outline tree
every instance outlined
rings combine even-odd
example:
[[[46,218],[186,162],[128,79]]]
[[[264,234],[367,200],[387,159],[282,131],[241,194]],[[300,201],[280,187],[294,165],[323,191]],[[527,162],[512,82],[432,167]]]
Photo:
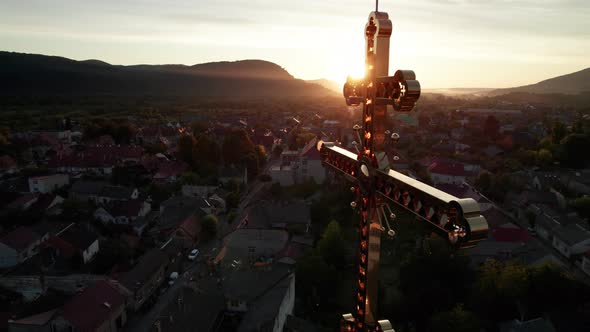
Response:
[[[258,165],[261,167],[266,164],[266,163],[268,156],[266,150],[263,145],[256,145],[255,147],[255,151],[258,162]]]
[[[332,220],[325,229],[321,239],[318,243],[318,249],[320,254],[326,263],[333,266],[340,267],[345,265],[346,246],[340,226],[336,220]]]
[[[338,275],[334,267],[327,264],[319,253],[314,250],[298,260],[296,266],[297,286],[297,291],[304,295],[306,304],[305,308],[321,308],[324,302],[328,302],[329,306],[329,299],[333,298],[335,293],[338,279],[333,278]]]
[[[566,126],[562,123],[558,121],[556,121],[553,125],[552,129],[551,130],[551,137],[553,144],[559,144],[563,138],[567,135],[567,130]]]
[[[486,192],[491,189],[492,185],[493,176],[490,172],[486,171],[482,171],[478,176],[475,181],[475,186],[480,190],[484,192]]]
[[[537,155],[537,160],[539,164],[544,165],[548,165],[552,162],[553,158],[551,151],[550,151],[547,149],[540,149]]]
[[[192,166],[193,164],[193,148],[196,142],[193,136],[187,135],[182,135],[178,142],[178,152],[179,158],[187,163]]]
[[[280,145],[276,145],[273,149],[272,154],[274,158],[279,158],[281,155],[283,151],[283,147]]]
[[[486,119],[484,125],[484,134],[489,138],[494,138],[498,136],[499,128],[500,127],[499,122],[493,115],[489,115]]]
[[[226,209],[229,210],[234,209],[232,208],[237,208],[240,200],[240,196],[238,192],[231,192],[226,198]]]
[[[201,224],[201,229],[205,236],[211,238],[215,237],[217,233],[217,229],[218,221],[217,217],[211,214],[209,214],[202,219]]]
[[[430,326],[430,331],[445,332],[475,332],[480,331],[480,324],[479,320],[475,314],[464,309],[463,304],[458,304],[451,310],[438,313],[431,319]]]
[[[247,155],[254,152],[254,145],[250,139],[247,133],[243,130],[239,129],[240,130],[234,130],[228,133],[224,138],[222,146],[222,153],[223,159],[226,165],[239,164],[244,164],[244,161]]]

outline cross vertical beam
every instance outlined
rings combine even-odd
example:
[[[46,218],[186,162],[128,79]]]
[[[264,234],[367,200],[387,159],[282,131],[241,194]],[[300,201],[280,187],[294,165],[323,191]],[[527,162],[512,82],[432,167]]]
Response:
[[[399,69],[393,76],[388,77],[389,57],[389,39],[393,28],[387,13],[378,12],[378,3],[375,12],[371,12],[365,28],[366,53],[366,70],[364,79],[357,81],[348,79],[342,90],[348,106],[363,105],[361,124],[352,127],[357,132],[360,145],[356,154],[330,143],[319,142],[318,147],[324,165],[354,183],[352,190],[356,195],[356,199],[350,206],[357,208],[361,216],[359,224],[359,260],[357,268],[357,287],[355,312],[342,316],[341,330],[354,332],[377,331],[389,332],[394,330],[388,320],[376,320],[377,300],[381,237],[385,229],[382,217],[389,229],[387,233],[391,237],[396,234],[387,221],[396,218],[388,204],[413,214],[416,218],[429,224],[434,232],[446,237],[452,245],[458,248],[470,247],[487,236],[488,224],[480,213],[478,203],[471,199],[458,198],[390,169],[388,163],[382,163],[385,152],[385,145],[398,140],[399,136],[388,131],[387,106],[391,105],[396,112],[411,112],[420,96],[420,85],[412,71]],[[385,207],[389,210],[389,218],[386,214]]]

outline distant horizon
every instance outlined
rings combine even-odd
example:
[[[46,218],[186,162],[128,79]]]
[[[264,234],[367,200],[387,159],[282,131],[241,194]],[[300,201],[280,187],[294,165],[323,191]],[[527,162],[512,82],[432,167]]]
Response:
[[[364,28],[368,15],[375,7],[375,0],[359,0],[279,2],[272,0],[215,0],[105,0],[98,2],[66,0],[42,1],[4,0],[0,15],[0,46],[19,52],[60,55],[73,59],[96,59],[115,64],[205,63],[218,60],[263,59],[285,66],[293,76],[307,80],[324,77],[341,83],[349,75],[358,76],[364,73]],[[484,87],[497,88],[519,86],[568,73],[590,66],[587,56],[590,52],[590,1],[584,0],[493,0],[487,1],[465,0],[418,0],[410,2],[382,0],[378,10],[388,13],[393,25],[391,40],[390,72],[400,69],[414,69],[423,87]]]
[[[256,61],[263,61],[273,63],[281,67],[295,78],[306,81],[327,80],[339,84],[343,83],[326,77],[306,78],[297,77],[286,67],[279,63],[264,59],[257,59],[253,58],[232,60],[226,60],[222,59],[205,62],[187,64],[181,63],[128,63],[130,64],[113,63],[96,57],[92,58],[77,59],[62,55],[33,53],[8,50],[0,50],[0,52],[19,53],[24,54],[39,55],[51,57],[60,57],[80,62],[87,61],[97,61],[104,62],[110,65],[117,66],[128,66],[151,65],[157,66],[158,65],[180,65],[189,67],[191,66],[210,63],[223,62]],[[520,87],[518,86],[506,86],[490,87],[478,86],[474,87],[468,86],[433,87],[427,87],[422,84],[422,90],[448,90],[455,89],[459,90],[463,89],[478,90],[489,90],[509,88]],[[551,77],[547,77],[535,82],[525,83],[519,86],[536,84],[538,82],[556,77],[570,74],[590,68],[589,66],[572,72],[562,73]]]

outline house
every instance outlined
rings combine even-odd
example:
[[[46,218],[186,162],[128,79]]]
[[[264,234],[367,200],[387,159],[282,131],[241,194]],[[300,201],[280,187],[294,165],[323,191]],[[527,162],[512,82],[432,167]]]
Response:
[[[38,202],[40,195],[35,193],[26,193],[19,196],[4,206],[4,209],[11,210],[19,210],[24,211],[29,209],[34,204]]]
[[[28,207],[33,211],[41,211],[48,215],[59,215],[62,211],[61,206],[65,199],[58,195],[47,193],[49,194],[41,194],[37,196],[37,200],[32,204]]]
[[[281,332],[289,315],[293,313],[295,293],[295,274],[281,264],[274,264],[271,269],[235,270],[228,273],[223,284],[223,290],[226,303],[226,310],[241,317],[239,325],[234,329],[239,332],[270,331]]]
[[[131,223],[140,217],[146,216],[151,210],[151,204],[147,202],[139,200],[129,200],[127,201],[114,201],[97,208],[97,209],[94,213],[94,218],[104,223],[109,223],[113,224],[126,225]]]
[[[71,188],[70,187],[69,195],[71,199],[83,202],[96,202],[101,191],[103,187],[107,185],[107,182],[97,181],[77,180],[79,181],[74,182]]]
[[[130,270],[125,273],[118,278],[120,284],[126,288],[132,295],[129,306],[132,310],[137,311],[155,292],[166,279],[165,271],[169,261],[168,257],[164,252],[157,248],[149,251],[140,258],[138,264]]]
[[[99,251],[99,240],[97,234],[88,228],[73,224],[55,235],[56,243],[60,243],[63,247],[65,243],[69,252],[79,256],[82,260],[83,264],[89,263]]]
[[[293,168],[289,165],[274,165],[269,168],[269,175],[271,176],[272,182],[276,182],[283,186],[292,186],[295,182],[295,173]]]
[[[549,320],[542,318],[537,318],[526,321],[523,321],[516,319],[506,322],[501,323],[499,327],[499,332],[556,332],[556,330]]]
[[[219,181],[223,183],[228,183],[226,182],[234,181],[239,184],[243,185],[247,184],[248,180],[248,175],[247,168],[240,169],[235,167],[225,167],[220,170],[219,176]]]
[[[97,196],[97,204],[107,204],[114,201],[122,201],[135,200],[139,197],[139,193],[138,189],[129,187],[117,186],[105,185],[101,190]]]
[[[81,151],[70,153],[58,153],[48,161],[48,167],[59,172],[75,174],[79,173],[88,172],[98,175],[111,175],[114,167],[120,165],[125,165],[138,163],[144,151],[141,147],[126,145],[128,146],[91,146]]]
[[[227,235],[223,241],[224,245],[218,254],[215,260],[226,265],[231,265],[234,260],[238,260],[244,262],[244,264],[249,263],[253,264],[262,258],[274,257],[286,247],[289,239],[289,234],[286,230],[272,229],[263,229],[241,228],[235,230]]]
[[[69,184],[69,176],[65,174],[54,174],[52,175],[32,177],[28,178],[29,188],[30,192],[35,193],[48,193],[52,192]]]
[[[22,262],[36,254],[38,246],[50,236],[45,232],[37,232],[27,227],[20,227],[0,238],[0,268],[12,267]]]
[[[119,331],[125,325],[127,318],[125,293],[115,286],[115,284],[107,280],[102,280],[97,282],[80,293],[76,295],[68,302],[63,306],[63,318],[70,326],[70,331]]]
[[[224,329],[219,327],[220,319],[222,318],[225,307],[225,303],[222,291],[217,286],[215,279],[211,278],[204,278],[197,281],[191,282],[186,286],[182,287],[166,305],[157,307],[163,308],[155,315],[150,318],[153,322],[148,332],[166,332],[189,331],[220,331]],[[173,317],[172,321],[169,317]]]
[[[326,175],[326,170],[323,166],[321,162],[321,157],[319,152],[317,148],[317,138],[314,138],[302,149],[300,154],[298,166],[296,169],[296,177],[297,181],[304,181],[308,179],[313,179],[316,183],[320,183],[324,182]]]
[[[61,323],[55,319],[60,315],[58,309],[54,309],[24,317],[15,320],[11,319],[8,320],[8,331],[13,332],[23,332],[27,331],[44,332],[51,332],[60,331],[63,327],[64,324],[59,324]]]
[[[589,231],[577,223],[572,223],[562,227],[558,227],[555,229],[552,243],[554,248],[558,250],[562,254],[568,258],[573,257],[571,256],[581,254],[590,250],[590,231]]]
[[[162,184],[166,183],[170,183],[174,182],[179,179],[182,174],[186,172],[190,171],[190,167],[187,163],[180,161],[164,161],[159,164],[158,169],[156,173],[153,177],[154,182]]]
[[[313,138],[299,151],[283,151],[281,154],[281,160],[280,165],[273,166],[270,170],[270,175],[274,182],[279,182],[281,185],[286,186],[312,179],[317,183],[322,183],[326,177],[326,169],[322,166],[321,157],[317,148],[317,138]]]
[[[465,171],[463,164],[452,161],[438,160],[431,163],[427,170],[435,185],[440,183],[453,184],[461,184],[465,182],[467,174]]]
[[[191,216],[204,216],[212,213],[212,206],[206,199],[198,197],[174,196],[160,204],[160,226],[171,228],[175,228],[181,224],[186,219]]]
[[[184,248],[189,248],[193,247],[200,239],[201,229],[201,224],[199,219],[194,214],[184,220],[174,233],[174,236],[178,239],[182,240]]]
[[[311,209],[309,204],[307,204],[303,201],[292,201],[288,202],[281,201],[277,202],[262,202],[251,207],[248,212],[248,228],[287,228],[290,226],[301,225],[304,231],[311,222],[310,211]]]
[[[3,155],[1,156],[0,157],[0,176],[9,174],[13,174],[17,172],[18,170],[18,165],[16,161],[11,156],[7,155]]]
[[[71,198],[79,201],[92,202],[99,204],[107,204],[114,201],[124,201],[137,199],[139,196],[139,191],[135,188],[119,186],[113,186],[101,181],[93,181],[79,180],[73,184],[69,192]]]

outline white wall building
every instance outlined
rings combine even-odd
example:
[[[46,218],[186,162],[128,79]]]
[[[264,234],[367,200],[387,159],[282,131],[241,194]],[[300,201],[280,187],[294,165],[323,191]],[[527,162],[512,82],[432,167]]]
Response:
[[[553,247],[556,249],[566,257],[569,258],[573,255],[576,255],[584,253],[590,250],[590,232],[580,225],[574,223],[566,226],[557,228],[554,232],[553,242]]]
[[[69,184],[69,176],[66,174],[52,174],[54,175],[32,177],[28,179],[29,187],[29,191],[35,193],[49,193]]]

